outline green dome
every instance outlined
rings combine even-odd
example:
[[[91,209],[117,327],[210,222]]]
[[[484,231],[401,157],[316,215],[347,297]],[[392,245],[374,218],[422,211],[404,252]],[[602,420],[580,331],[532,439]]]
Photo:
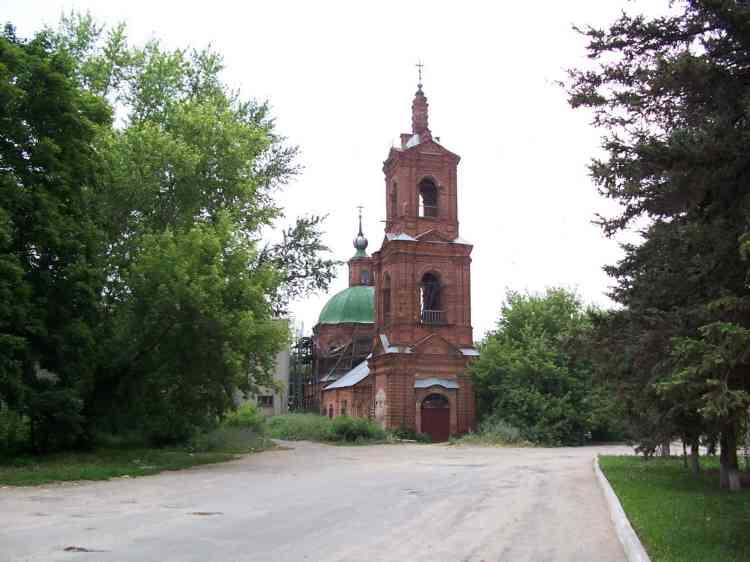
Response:
[[[326,303],[320,314],[318,322],[322,324],[363,323],[374,323],[374,288],[370,286],[351,286],[335,295]]]

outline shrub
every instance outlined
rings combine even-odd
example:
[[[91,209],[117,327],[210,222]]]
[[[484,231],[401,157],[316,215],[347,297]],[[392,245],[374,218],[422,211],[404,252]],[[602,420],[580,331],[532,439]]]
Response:
[[[331,439],[335,441],[360,442],[371,440],[384,440],[386,437],[386,432],[377,424],[367,419],[361,418],[353,418],[346,416],[341,416],[334,418],[331,428]]]
[[[266,436],[267,430],[266,418],[261,414],[256,406],[248,402],[227,415],[217,427],[209,428],[197,432],[190,441],[190,448],[197,452],[212,452],[216,451],[229,452],[246,452],[250,450],[264,449],[268,444]]]
[[[328,418],[316,414],[308,413],[305,414],[299,413],[270,417],[267,421],[267,425],[270,436],[277,439],[292,440],[300,440],[325,441],[329,440],[330,427],[332,423]]]
[[[528,443],[523,437],[521,431],[504,420],[497,416],[490,416],[482,421],[479,426],[478,431],[469,433],[453,441],[460,444],[497,445],[524,445]]]
[[[73,448],[76,444],[80,444],[85,437],[83,409],[84,404],[77,391],[73,389],[64,388],[60,389],[51,388],[39,391],[29,400],[32,416],[34,449],[40,453],[53,452]]]
[[[416,433],[416,440],[421,443],[432,443],[432,439],[430,435],[425,433]]]
[[[261,414],[256,406],[250,403],[246,403],[236,410],[227,415],[223,421],[222,425],[228,427],[249,429],[255,431],[260,434],[265,432],[266,426],[266,422],[265,417]]]
[[[481,421],[479,428],[479,432],[484,435],[500,442],[511,443],[517,443],[522,441],[521,431],[497,416],[491,416]]]
[[[30,427],[29,418],[10,408],[0,400],[0,456],[16,454],[28,448]]]
[[[189,448],[196,452],[224,452],[241,453],[265,449],[270,443],[263,432],[249,427],[222,425],[214,429],[197,433],[192,440]]]
[[[392,434],[395,439],[415,441],[422,443],[431,443],[432,441],[431,437],[427,434],[417,432],[413,429],[407,426],[402,425],[392,431]]]

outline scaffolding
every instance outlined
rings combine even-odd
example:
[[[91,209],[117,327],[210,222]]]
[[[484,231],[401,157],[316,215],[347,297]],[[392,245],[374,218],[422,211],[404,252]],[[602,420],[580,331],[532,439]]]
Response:
[[[305,390],[305,405],[308,410],[320,411],[320,401],[323,388],[335,381],[366,359],[373,349],[373,339],[368,325],[367,334],[363,332],[359,325],[355,325],[349,338],[344,342],[323,350],[317,346],[312,347],[312,373],[310,381]]]
[[[304,411],[309,409],[306,405],[305,393],[306,387],[310,382],[312,375],[313,355],[312,351],[313,347],[313,342],[311,337],[299,337],[292,346],[290,359],[289,394],[289,411]]]

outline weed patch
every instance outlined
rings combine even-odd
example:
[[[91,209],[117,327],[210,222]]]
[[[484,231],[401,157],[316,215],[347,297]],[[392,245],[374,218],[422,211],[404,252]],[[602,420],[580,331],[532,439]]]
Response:
[[[267,423],[269,435],[274,438],[288,440],[306,440],[322,442],[359,443],[370,443],[387,441],[388,434],[378,425],[367,419],[342,416],[331,419],[315,414],[307,414],[290,414],[268,418]]]

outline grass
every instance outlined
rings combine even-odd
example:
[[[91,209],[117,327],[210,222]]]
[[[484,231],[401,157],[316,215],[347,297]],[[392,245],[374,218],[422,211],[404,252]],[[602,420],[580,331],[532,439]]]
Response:
[[[641,457],[602,456],[600,460],[601,469],[608,478],[636,532],[643,543],[653,562],[750,562],[750,489],[734,493],[718,488],[718,460],[714,458],[701,458],[705,470],[699,478],[692,477],[679,458],[656,458],[646,461]]]
[[[30,456],[19,457],[0,463],[0,485],[27,486],[39,485],[57,481],[102,480],[124,476],[133,477],[149,475],[168,470],[178,470],[200,465],[227,461],[236,458],[236,454],[229,452],[198,452],[194,453],[184,449],[159,449],[151,448],[121,449],[101,448],[90,452],[67,452],[38,457]]]
[[[316,414],[310,413],[294,413],[283,415],[275,416],[267,420],[267,427],[270,436],[277,439],[292,440],[326,441],[330,431],[331,421],[329,418]]]
[[[272,447],[273,443],[266,437],[264,420],[252,406],[246,405],[231,414],[216,428],[196,434],[188,446],[181,447],[161,448],[145,446],[143,437],[136,434],[123,436],[103,435],[98,436],[99,447],[90,452],[72,451],[41,456],[16,455],[6,458],[0,457],[0,485],[28,486],[44,484],[57,481],[104,480],[115,477],[136,477],[154,474],[168,470],[178,470],[200,465],[223,462],[235,459],[240,454],[252,453]]]

